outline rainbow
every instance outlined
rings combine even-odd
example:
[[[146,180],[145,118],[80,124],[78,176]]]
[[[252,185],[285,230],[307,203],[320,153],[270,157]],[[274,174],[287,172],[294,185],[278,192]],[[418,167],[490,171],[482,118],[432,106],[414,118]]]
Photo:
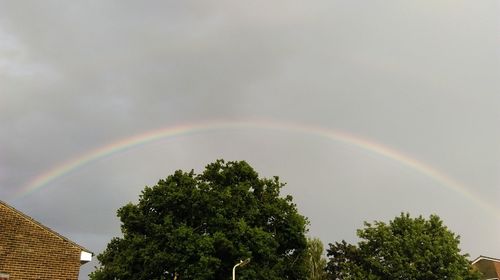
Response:
[[[137,146],[145,145],[158,140],[176,136],[212,131],[223,130],[262,129],[268,130],[301,133],[318,136],[357,147],[395,161],[414,170],[432,179],[441,185],[473,201],[490,211],[497,213],[498,209],[485,201],[469,190],[466,186],[427,164],[426,164],[400,152],[378,143],[355,136],[349,133],[320,126],[297,123],[262,120],[231,121],[225,120],[217,120],[177,125],[151,131],[115,142],[96,149],[62,163],[40,174],[28,182],[13,197],[21,198],[47,186],[53,181],[70,173],[81,167],[103,158]]]

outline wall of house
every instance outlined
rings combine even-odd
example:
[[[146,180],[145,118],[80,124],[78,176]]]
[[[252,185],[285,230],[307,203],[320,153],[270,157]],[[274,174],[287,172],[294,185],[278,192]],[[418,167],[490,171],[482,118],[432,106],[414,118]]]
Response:
[[[472,265],[477,270],[482,273],[482,279],[496,279],[500,277],[500,262],[486,259],[482,259]]]
[[[77,280],[80,267],[80,254],[81,250],[69,241],[52,232],[10,208],[0,204],[0,271],[8,273],[10,280]]]

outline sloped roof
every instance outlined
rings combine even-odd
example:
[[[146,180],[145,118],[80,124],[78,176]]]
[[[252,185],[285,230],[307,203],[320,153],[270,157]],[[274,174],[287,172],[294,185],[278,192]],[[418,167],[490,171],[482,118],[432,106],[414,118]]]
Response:
[[[495,258],[484,256],[480,255],[482,256],[477,257],[476,259],[472,261],[472,264],[474,264],[482,260],[486,260],[494,262],[499,262],[500,264],[500,259],[496,258]]]
[[[500,259],[484,256],[480,256],[471,262],[472,266],[476,268],[477,270],[483,274],[484,279],[498,279],[500,276]]]
[[[64,236],[60,234],[48,227],[35,220],[29,216],[20,211],[6,203],[1,200],[0,199],[0,204],[11,210],[14,213],[20,216],[31,223],[50,233],[55,236],[69,243],[82,251],[89,253],[93,255],[95,255],[91,251],[80,245],[72,241]]]

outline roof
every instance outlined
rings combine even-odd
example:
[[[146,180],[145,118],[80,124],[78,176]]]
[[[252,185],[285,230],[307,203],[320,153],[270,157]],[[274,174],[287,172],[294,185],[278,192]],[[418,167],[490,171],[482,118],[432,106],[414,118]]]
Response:
[[[482,279],[491,279],[491,280],[500,278],[500,259],[484,256],[479,256],[479,257],[472,261],[472,266],[478,271],[482,274]]]
[[[0,205],[2,205],[9,209],[18,215],[27,220],[33,224],[49,232],[59,238],[67,242],[81,250],[81,251],[89,253],[92,255],[95,255],[91,251],[80,245],[74,242],[60,234],[48,227],[35,220],[29,216],[20,211],[4,202],[0,199]]]
[[[500,259],[496,258],[495,258],[484,256],[480,255],[482,256],[480,256],[473,260],[471,264],[474,264],[482,260],[485,260],[495,262],[499,262],[500,264]]]

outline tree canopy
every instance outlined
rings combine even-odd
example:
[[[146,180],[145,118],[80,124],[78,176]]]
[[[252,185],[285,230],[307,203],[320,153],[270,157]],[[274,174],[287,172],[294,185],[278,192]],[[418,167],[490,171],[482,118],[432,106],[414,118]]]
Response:
[[[307,262],[306,218],[299,214],[291,196],[280,197],[280,191],[284,184],[280,182],[278,177],[269,178],[260,178],[251,166],[244,161],[226,162],[219,160],[208,165],[202,173],[177,171],[152,187],[145,187],[136,204],[130,203],[120,208],[117,212],[121,222],[122,237],[113,238],[102,253],[97,258],[101,265],[90,276],[93,280],[110,279],[132,279],[136,280],[183,279],[203,280],[208,279],[230,279],[232,267],[241,260],[250,258],[251,262],[243,268],[238,268],[238,279],[306,279],[308,271]]]
[[[402,214],[387,224],[383,222],[365,223],[365,227],[356,231],[360,241],[355,246],[344,241],[330,244],[327,254],[329,258],[327,269],[330,279],[368,279],[372,280],[399,279],[419,280],[456,279],[467,280],[480,279],[478,274],[472,270],[466,254],[461,254],[459,247],[459,237],[449,230],[438,216],[432,214],[427,220],[422,217],[412,218],[407,214]]]
[[[309,271],[309,275],[307,279],[310,280],[327,280],[326,267],[327,262],[324,256],[324,248],[323,244],[319,238],[308,238],[308,247],[307,260]]]

